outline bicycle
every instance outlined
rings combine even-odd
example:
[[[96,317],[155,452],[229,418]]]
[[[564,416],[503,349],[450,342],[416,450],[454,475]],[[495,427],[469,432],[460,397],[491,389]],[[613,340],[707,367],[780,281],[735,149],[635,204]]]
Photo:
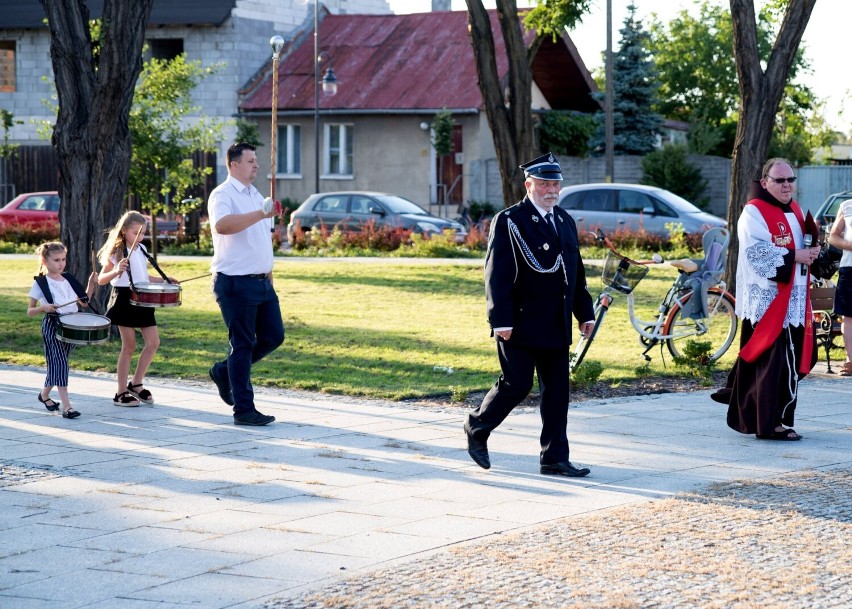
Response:
[[[594,310],[594,326],[588,338],[581,337],[575,348],[571,371],[581,364],[605,318],[615,298],[615,292],[627,295],[628,316],[645,349],[642,354],[646,361],[650,361],[649,350],[664,342],[673,357],[682,357],[686,339],[692,338],[711,343],[708,361],[715,361],[722,357],[734,341],[738,326],[738,319],[735,313],[735,298],[727,290],[721,276],[724,270],[729,234],[726,228],[713,228],[704,235],[705,258],[700,263],[690,259],[670,261],[669,264],[678,270],[678,276],[659,305],[656,321],[642,320],[636,316],[633,291],[649,271],[649,266],[664,263],[663,257],[656,253],[650,261],[635,261],[619,253],[600,228],[595,237],[608,248],[601,277],[604,288],[597,299]],[[696,289],[706,291],[706,304],[702,294],[694,301]]]

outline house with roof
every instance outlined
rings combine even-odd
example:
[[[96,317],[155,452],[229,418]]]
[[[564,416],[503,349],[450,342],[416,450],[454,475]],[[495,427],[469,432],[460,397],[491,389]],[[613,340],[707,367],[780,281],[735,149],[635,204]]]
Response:
[[[202,81],[193,94],[200,114],[233,122],[238,108],[238,92],[271,56],[269,41],[273,35],[296,31],[306,23],[313,23],[314,0],[286,2],[275,0],[154,0],[146,34],[148,57],[172,58],[184,52],[189,60],[201,60],[204,66],[220,64],[222,69]],[[18,192],[55,189],[57,177],[50,142],[39,135],[39,124],[55,122],[55,116],[45,101],[56,103],[50,49],[50,38],[43,6],[36,0],[18,2],[5,2],[0,15],[0,108],[12,113],[17,122],[9,131],[9,142],[22,146],[11,188]],[[330,0],[335,12],[365,12],[390,13],[387,0]],[[218,156],[217,178],[223,178],[226,172],[222,158],[236,130],[232,124]],[[103,10],[103,0],[85,0],[92,19],[100,17]]]
[[[279,63],[276,156],[276,197],[299,201],[315,191],[318,177],[320,190],[365,189],[398,193],[424,205],[447,201],[454,204],[472,200],[504,203],[491,135],[482,105],[465,11],[445,11],[408,15],[392,15],[386,0],[335,0],[317,5],[318,38],[321,73],[331,66],[339,82],[336,96],[315,95],[314,35],[315,2],[264,0],[155,0],[146,33],[147,55],[166,59],[185,52],[188,60],[201,60],[205,66],[221,64],[220,70],[203,80],[193,94],[200,114],[232,122],[216,156],[205,161],[217,168],[208,189],[225,177],[225,151],[237,132],[233,122],[236,117],[257,122],[265,146],[257,151],[263,165],[257,185],[265,194],[271,179],[271,35],[282,35],[287,43]],[[19,192],[55,189],[57,179],[52,147],[39,133],[39,125],[55,119],[45,100],[55,99],[48,29],[40,2],[11,3],[0,14],[0,108],[13,114],[17,123],[10,128],[10,142],[22,146],[6,178],[0,175],[0,193],[6,201]],[[533,61],[533,110],[560,109],[593,112],[600,108],[590,95],[596,87],[568,35],[542,44]],[[431,144],[431,126],[437,113],[446,108],[452,113],[454,150],[447,158],[438,158]],[[500,75],[506,75],[507,64],[495,12],[491,15]],[[101,16],[104,0],[86,0],[92,19]]]
[[[288,39],[277,69],[276,197],[299,201],[318,190],[377,190],[399,194],[424,206],[446,202],[453,206],[466,201],[486,201],[502,205],[502,191],[491,132],[483,107],[465,10],[402,15],[334,14],[322,11],[317,35],[320,72],[314,67],[313,25]],[[567,33],[556,40],[545,39],[532,61],[533,110],[571,110],[590,114],[601,109],[592,96],[597,87]],[[255,121],[268,146],[272,133],[272,59],[241,91],[238,116]],[[445,109],[453,113],[453,152],[445,159],[437,159],[430,134],[435,115]],[[507,76],[508,64],[495,10],[490,12],[500,78]],[[337,93],[331,97],[316,92],[317,77],[330,67],[337,78]],[[271,179],[272,156],[258,150],[262,171]]]

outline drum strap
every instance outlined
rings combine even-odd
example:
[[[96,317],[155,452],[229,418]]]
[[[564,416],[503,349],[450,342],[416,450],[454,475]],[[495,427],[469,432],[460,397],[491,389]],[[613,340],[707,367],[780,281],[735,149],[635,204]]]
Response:
[[[163,279],[165,283],[171,284],[168,278],[161,269],[154,258],[148,253],[145,247],[140,244],[139,246],[139,250],[147,259]],[[127,270],[130,286],[133,291],[136,291],[129,265],[128,266]],[[128,253],[125,246],[124,253],[124,257],[128,259]]]
[[[154,258],[143,248],[140,249],[144,255],[159,274],[163,279],[165,283],[171,284],[171,282],[165,274],[161,269]]]
[[[63,272],[62,275],[65,280],[68,281],[75,293],[84,303],[88,303],[89,299],[84,288],[74,276],[67,272]],[[39,274],[33,278],[37,283],[46,299],[49,304],[54,304],[53,296],[50,291],[46,275]]]

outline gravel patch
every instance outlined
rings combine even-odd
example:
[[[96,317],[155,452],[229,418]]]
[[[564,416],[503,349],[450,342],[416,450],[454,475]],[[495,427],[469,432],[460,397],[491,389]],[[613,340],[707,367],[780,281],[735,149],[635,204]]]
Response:
[[[610,510],[593,516],[564,519],[534,529],[455,547],[423,559],[354,577],[295,598],[266,602],[265,609],[353,609],[428,608],[469,609],[478,608],[611,609],[703,607],[712,609],[849,608],[852,601],[852,470],[810,471],[779,478],[718,484],[697,493],[683,493],[673,498]]]

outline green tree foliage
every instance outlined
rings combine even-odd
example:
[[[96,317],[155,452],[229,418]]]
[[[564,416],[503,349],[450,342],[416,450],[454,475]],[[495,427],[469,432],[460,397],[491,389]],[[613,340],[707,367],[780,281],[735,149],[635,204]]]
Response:
[[[590,140],[596,129],[596,119],[590,115],[567,111],[550,110],[540,114],[539,125],[539,138],[541,150],[554,152],[554,154],[581,157],[587,156],[590,150]]]
[[[453,134],[454,120],[452,114],[448,109],[444,108],[434,116],[432,127],[432,144],[436,153],[440,158],[453,152]]]
[[[628,7],[628,14],[620,31],[621,37],[620,48],[613,56],[613,79],[614,101],[613,108],[614,130],[614,154],[644,154],[655,150],[662,117],[652,108],[656,104],[659,85],[656,67],[649,51],[649,36],[636,16],[636,7],[632,2]],[[593,148],[602,149],[604,145],[604,113],[597,113],[598,129],[592,143]]]
[[[0,127],[2,127],[3,133],[3,142],[0,146],[0,158],[6,159],[12,157],[18,149],[18,144],[9,144],[9,132],[12,127],[17,124],[22,124],[23,122],[15,119],[13,113],[4,109],[0,109]]]
[[[258,124],[254,122],[242,119],[238,119],[235,121],[236,129],[235,142],[239,142],[248,143],[256,147],[261,147],[264,145],[260,137]]]
[[[703,177],[699,168],[692,164],[688,158],[688,149],[686,145],[680,144],[668,145],[645,156],[642,160],[643,176],[641,183],[666,189],[686,199],[704,210],[710,200],[706,195],[707,182]]]
[[[186,61],[185,56],[181,55],[171,60],[151,59],[145,63],[137,83],[129,121],[129,126],[133,142],[133,154],[128,183],[128,192],[139,197],[143,209],[155,214],[167,210],[165,196],[172,200],[169,210],[185,214],[189,209],[179,203],[190,189],[202,183],[211,170],[205,167],[195,167],[191,158],[194,151],[215,152],[222,135],[224,124],[220,121],[197,115],[198,108],[193,105],[191,95],[200,80],[218,67],[203,68],[200,61]]]
[[[498,75],[496,51],[490,16],[481,0],[465,0],[468,10],[468,28],[477,71],[479,87],[501,174],[504,200],[514,202],[524,196],[523,173],[517,166],[534,156],[534,130],[531,107],[532,83],[530,64],[544,36],[558,37],[564,33],[566,27],[572,27],[588,10],[592,0],[540,0],[535,8],[526,15],[524,25],[536,33],[532,40],[525,40],[518,17],[517,1],[513,0],[495,0],[498,20],[508,63],[508,72],[502,80]]]
[[[656,61],[661,85],[656,110],[666,117],[700,125],[701,141],[692,148],[696,152],[728,156],[732,153],[738,118],[740,94],[733,48],[733,24],[727,4],[712,0],[702,0],[698,6],[681,12],[666,25],[655,19],[651,22],[649,47]],[[825,122],[820,115],[820,105],[811,89],[795,81],[797,75],[811,70],[803,51],[799,49],[789,75],[781,110],[778,114],[771,144],[772,154],[786,157],[796,164],[809,162],[812,150],[824,145],[830,138]],[[757,48],[762,64],[767,63],[772,47],[772,43],[783,14],[783,2],[767,3],[757,16]]]

